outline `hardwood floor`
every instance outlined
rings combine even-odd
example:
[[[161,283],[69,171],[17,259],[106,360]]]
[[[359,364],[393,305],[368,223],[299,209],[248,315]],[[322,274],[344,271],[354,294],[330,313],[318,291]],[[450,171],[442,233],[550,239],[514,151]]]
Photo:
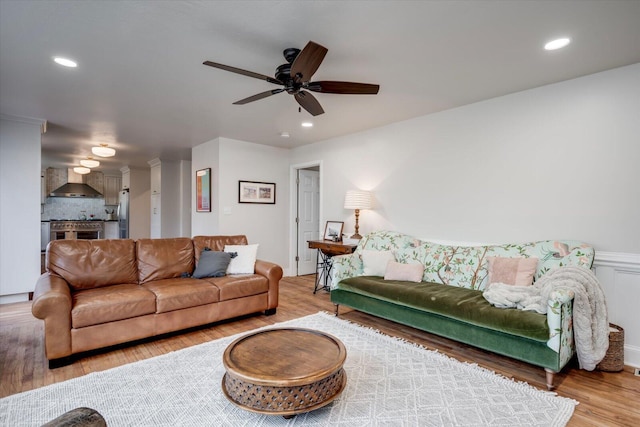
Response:
[[[30,302],[0,305],[0,398],[9,395],[159,355],[219,338],[307,315],[323,310],[333,313],[334,307],[330,302],[328,293],[323,291],[313,294],[313,276],[282,278],[280,290],[280,304],[274,316],[256,315],[219,323],[212,326],[195,329],[90,354],[78,359],[70,365],[49,371],[43,348],[43,323],[30,314]],[[588,372],[573,366],[556,375],[556,391],[559,395],[577,400],[580,404],[576,408],[568,426],[640,426],[640,377],[635,377],[629,368],[616,374],[598,371]],[[518,381],[524,381],[542,390],[546,390],[544,370],[504,357],[477,349],[353,310],[346,307],[340,307],[340,317],[422,345],[441,352],[462,361],[471,362]]]

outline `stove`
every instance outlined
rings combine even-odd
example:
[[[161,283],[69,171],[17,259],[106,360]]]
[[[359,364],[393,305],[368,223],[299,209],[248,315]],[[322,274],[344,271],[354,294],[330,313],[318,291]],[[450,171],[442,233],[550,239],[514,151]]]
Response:
[[[50,222],[51,240],[66,239],[98,239],[102,238],[104,227],[103,221],[95,220],[52,220]]]

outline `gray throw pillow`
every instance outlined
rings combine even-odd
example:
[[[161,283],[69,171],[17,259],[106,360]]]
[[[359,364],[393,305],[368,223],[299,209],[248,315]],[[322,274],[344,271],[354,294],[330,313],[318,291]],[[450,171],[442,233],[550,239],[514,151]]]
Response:
[[[226,275],[226,271],[232,257],[233,259],[233,254],[225,252],[206,250],[202,250],[197,266],[192,276],[194,278],[217,277],[221,277]]]

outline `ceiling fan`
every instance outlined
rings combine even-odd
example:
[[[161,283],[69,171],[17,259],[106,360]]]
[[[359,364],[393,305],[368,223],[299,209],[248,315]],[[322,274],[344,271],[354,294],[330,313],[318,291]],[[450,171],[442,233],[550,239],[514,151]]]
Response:
[[[314,116],[323,114],[324,110],[317,100],[309,91],[324,93],[343,94],[377,94],[379,90],[379,85],[362,83],[335,81],[323,81],[311,82],[310,79],[319,67],[329,49],[324,47],[310,40],[302,51],[295,48],[284,49],[283,54],[287,63],[276,67],[275,78],[234,67],[209,61],[206,61],[202,64],[266,81],[284,87],[263,92],[235,102],[233,104],[242,105],[268,97],[285,91],[289,94],[294,96],[299,105]]]

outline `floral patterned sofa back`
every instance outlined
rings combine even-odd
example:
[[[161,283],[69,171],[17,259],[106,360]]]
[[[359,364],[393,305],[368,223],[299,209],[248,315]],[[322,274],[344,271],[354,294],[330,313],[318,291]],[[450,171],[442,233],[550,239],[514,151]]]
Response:
[[[361,256],[363,250],[393,251],[397,261],[403,263],[422,263],[425,267],[423,281],[443,284],[480,290],[484,290],[488,278],[487,257],[535,257],[539,259],[534,281],[549,271],[564,266],[579,266],[591,268],[594,257],[594,249],[589,245],[575,241],[555,241],[551,240],[516,244],[477,246],[453,246],[424,241],[402,233],[390,231],[377,231],[364,236],[352,257],[334,257],[334,262],[341,264],[338,269],[334,269],[333,286],[346,277],[363,275],[363,268]]]

